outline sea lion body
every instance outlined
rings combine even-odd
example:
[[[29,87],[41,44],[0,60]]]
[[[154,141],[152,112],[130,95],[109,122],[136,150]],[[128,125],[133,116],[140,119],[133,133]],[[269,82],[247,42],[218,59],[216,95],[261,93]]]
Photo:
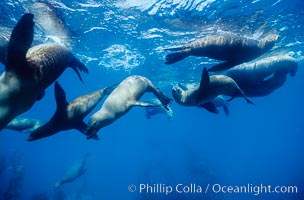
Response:
[[[285,82],[287,78],[287,74],[291,74],[289,75],[294,77],[298,69],[298,65],[297,60],[287,55],[282,55],[278,56],[272,56],[257,60],[253,62],[241,64],[227,71],[225,74],[230,77],[234,79],[247,96],[254,97],[265,96],[271,93],[282,86]]]
[[[220,95],[224,95],[231,96],[231,100],[237,96],[242,96],[247,102],[252,104],[252,102],[246,97],[244,93],[233,79],[225,75],[213,75],[209,76],[209,73],[205,67],[203,70],[200,84],[197,87],[189,89],[184,87],[179,84],[174,86],[172,89],[172,94],[176,102],[181,105],[186,106],[197,106],[205,108],[211,112],[218,113],[218,112],[215,106],[211,101]]]
[[[157,105],[137,101],[147,92],[152,92],[161,102],[164,107],[168,107],[171,99],[166,96],[156,88],[152,82],[148,79],[146,77],[134,75],[127,78],[120,83],[107,98],[104,102],[100,110],[95,113],[90,117],[87,131],[88,139],[95,135],[100,129],[112,123],[127,113],[134,106],[144,106],[142,107],[151,106],[159,106]]]
[[[59,181],[55,183],[54,190],[56,190],[62,187],[63,184],[75,181],[75,180],[81,176],[85,173],[87,169],[85,167],[86,161],[88,157],[88,154],[85,154],[81,159],[77,160],[67,172],[63,178]]]
[[[67,67],[71,67],[76,73],[81,81],[83,81],[80,75],[79,71],[84,71],[82,72],[88,73],[88,71],[84,64],[83,64],[72,54],[70,50],[63,46],[53,43],[48,44],[41,44],[30,48],[26,56],[26,61],[27,59],[28,66],[33,72],[34,79],[36,80],[39,87],[46,88],[52,83],[64,72]]]
[[[32,132],[44,124],[45,124],[45,122],[40,120],[27,118],[15,118],[6,126],[6,130],[7,129],[13,130],[26,133]]]
[[[0,76],[0,130],[4,128],[10,121],[20,114],[25,112],[31,108],[37,100],[39,100],[43,97],[45,89],[60,76],[63,71],[68,67],[71,67],[76,72],[82,82],[79,72],[80,71],[88,72],[87,68],[79,61],[74,57],[72,53],[65,48],[59,45],[53,44],[38,45],[30,49],[33,39],[34,28],[33,15],[28,13],[23,15],[13,30],[7,47],[7,53],[5,59],[5,71]]]
[[[55,94],[57,106],[57,109],[53,116],[47,123],[40,127],[30,134],[28,141],[32,141],[53,135],[61,131],[73,129],[76,129],[82,133],[85,134],[87,127],[86,123],[83,122],[84,117],[92,111],[105,95],[107,95],[112,91],[114,86],[94,91],[94,92],[79,97],[69,103],[67,102],[65,92],[61,87],[58,82],[55,82]],[[99,139],[96,136],[95,139]]]
[[[228,69],[239,64],[252,60],[258,57],[273,47],[278,37],[277,35],[271,34],[267,36],[260,40],[257,40],[233,34],[226,34],[222,34],[210,35],[200,39],[194,41],[179,47],[168,48],[164,50],[177,51],[167,55],[166,58],[166,64],[172,64],[189,56],[193,56],[206,57],[214,59],[221,61],[226,61],[223,63],[221,63],[209,69],[209,71],[218,71]]]
[[[35,15],[35,21],[37,25],[39,25],[43,31],[45,36],[47,41],[51,38],[51,41],[62,45],[67,46],[71,45],[71,40],[70,38],[71,32],[68,28],[65,22],[61,12],[56,7],[52,5],[52,2],[46,1],[37,1],[33,2],[25,3],[25,7],[28,8],[31,13]]]

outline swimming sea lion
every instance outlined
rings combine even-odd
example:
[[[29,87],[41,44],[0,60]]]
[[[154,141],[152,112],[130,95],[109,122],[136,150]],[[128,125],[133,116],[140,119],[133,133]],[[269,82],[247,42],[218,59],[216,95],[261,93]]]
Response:
[[[253,62],[241,64],[233,68],[228,70],[225,74],[230,77],[234,79],[247,96],[254,97],[265,96],[271,93],[275,90],[282,86],[285,82],[287,78],[287,73],[294,77],[298,68],[297,60],[287,55],[280,55],[278,56],[272,56],[257,60]]]
[[[185,106],[197,106],[202,107],[213,113],[219,113],[215,106],[211,101],[219,95],[226,95],[232,97],[226,101],[230,101],[234,98],[238,96],[242,96],[248,103],[253,104],[245,95],[244,93],[233,79],[227,76],[223,75],[214,75],[210,76],[206,68],[204,68],[202,74],[200,83],[198,87],[192,89],[188,89],[179,84],[174,86],[172,89],[172,94],[175,101],[179,104]]]
[[[88,70],[85,65],[78,60],[71,52],[70,50],[63,46],[56,44],[51,43],[49,44],[41,44],[33,47],[29,49],[26,58],[28,67],[34,72],[33,75],[36,81],[40,87],[47,88],[51,84],[64,72],[67,67],[71,67],[75,72],[83,83],[79,70],[88,74]]]
[[[77,160],[67,172],[63,178],[59,181],[55,183],[54,190],[60,189],[64,183],[72,182],[81,176],[85,173],[87,169],[85,167],[86,161],[89,155],[90,154],[85,154],[81,159]]]
[[[52,43],[53,42],[66,46],[70,46],[71,44],[71,40],[70,36],[72,35],[71,32],[66,24],[61,12],[53,5],[51,1],[35,1],[33,2],[25,2],[25,6],[30,12],[31,13],[35,15],[35,22],[42,30],[44,34],[45,39],[43,40],[48,41],[50,38]]]
[[[68,104],[65,92],[56,80],[55,85],[55,96],[57,105],[57,109],[53,116],[47,123],[40,127],[30,134],[28,141],[33,141],[41,138],[50,136],[55,134],[61,131],[73,129],[77,129],[79,131],[84,134],[86,133],[87,126],[83,119],[84,117],[92,111],[105,95],[108,95],[114,88],[114,86],[98,90],[86,95],[77,98]],[[96,135],[94,139],[98,139]]]
[[[5,70],[0,77],[0,130],[4,128],[10,121],[20,114],[30,109],[36,101],[42,98],[45,89],[58,78],[61,74],[68,66],[72,67],[78,75],[81,81],[82,80],[78,70],[88,72],[87,68],[79,61],[75,58],[73,54],[64,47],[59,45],[51,44],[41,45],[34,47],[29,50],[33,40],[34,26],[33,15],[28,13],[22,16],[13,30],[8,44],[5,65]]]
[[[150,106],[159,106],[155,105],[138,101],[146,92],[152,92],[161,102],[163,106],[167,109],[171,101],[172,100],[158,90],[150,80],[142,76],[134,75],[127,78],[120,83],[107,98],[104,102],[100,110],[93,114],[90,118],[88,124],[87,134],[89,139],[96,135],[99,130],[104,127],[112,123],[119,118],[128,113],[133,106],[141,106],[145,107]]]
[[[167,55],[165,64],[172,64],[181,60],[189,56],[195,56],[206,57],[222,61],[226,61],[210,68],[209,71],[218,71],[225,70],[242,63],[247,62],[256,58],[263,54],[267,51],[271,49],[274,45],[278,38],[278,35],[272,34],[266,36],[260,40],[257,40],[233,34],[225,34],[209,35],[203,38],[195,40],[194,41],[179,47],[167,48],[165,50],[177,51]]]
[[[26,133],[32,132],[44,124],[45,124],[45,122],[37,119],[23,118],[15,118],[4,128],[8,129],[13,130]]]

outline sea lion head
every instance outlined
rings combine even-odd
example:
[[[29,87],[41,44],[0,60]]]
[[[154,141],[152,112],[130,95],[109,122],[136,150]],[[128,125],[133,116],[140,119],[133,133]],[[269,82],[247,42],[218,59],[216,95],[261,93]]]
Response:
[[[180,104],[185,104],[187,94],[187,90],[185,90],[180,84],[176,84],[178,85],[173,86],[172,91],[172,95],[175,101]]]

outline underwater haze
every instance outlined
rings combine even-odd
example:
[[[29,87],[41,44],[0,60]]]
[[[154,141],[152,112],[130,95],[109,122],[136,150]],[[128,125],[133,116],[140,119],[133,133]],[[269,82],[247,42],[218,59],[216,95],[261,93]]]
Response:
[[[284,85],[267,96],[250,98],[254,105],[247,104],[241,97],[229,102],[230,114],[227,118],[221,108],[219,114],[214,114],[198,107],[183,107],[173,101],[171,105],[173,116],[171,120],[164,114],[160,114],[147,119],[145,108],[135,107],[128,113],[110,125],[101,129],[98,133],[100,140],[89,140],[77,130],[66,131],[31,142],[27,141],[29,134],[6,129],[0,131],[0,199],[9,200],[16,199],[27,200],[36,199],[99,200],[182,199],[251,200],[255,199],[272,200],[304,200],[304,125],[303,121],[304,105],[303,53],[304,45],[304,0],[104,0],[53,0],[49,1],[21,0],[2,0],[0,7],[0,34],[9,34],[24,13],[33,13],[35,24],[34,45],[53,42],[67,46],[79,60],[89,68],[89,74],[82,74],[84,83],[80,82],[77,76],[71,69],[67,69],[58,80],[66,93],[68,102],[80,96],[119,82],[131,75],[141,75],[150,79],[159,89],[172,99],[171,88],[177,83],[196,83],[200,81],[202,68],[214,66],[218,61],[202,57],[189,57],[172,65],[165,65],[166,48],[181,45],[210,34],[231,32],[251,38],[258,39],[270,33],[278,34],[279,38],[274,47],[263,56],[280,55],[289,55],[297,60],[299,65],[297,73],[294,77],[288,76]],[[56,109],[54,93],[54,83],[46,91],[45,96],[28,111],[19,116],[48,121]],[[85,165],[86,172],[75,181],[65,184],[58,190],[54,190],[55,183],[61,179],[76,161],[88,153]],[[102,101],[84,120],[88,122],[89,117],[101,107]],[[147,101],[154,96],[146,93],[141,100]],[[242,186],[248,188],[247,192],[236,191]],[[271,186],[271,193],[261,186]],[[5,67],[0,64],[1,73]],[[166,193],[170,188],[174,191]]]

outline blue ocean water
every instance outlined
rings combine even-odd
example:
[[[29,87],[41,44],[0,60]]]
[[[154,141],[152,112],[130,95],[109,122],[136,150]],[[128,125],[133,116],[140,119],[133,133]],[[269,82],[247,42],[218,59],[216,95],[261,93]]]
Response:
[[[223,112],[215,115],[197,107],[182,107],[173,101],[171,106],[175,116],[170,120],[164,115],[155,116],[146,120],[144,108],[135,107],[125,116],[99,131],[100,141],[88,140],[76,130],[61,132],[53,136],[32,142],[26,141],[28,134],[4,129],[0,134],[0,199],[9,199],[3,195],[8,192],[11,180],[18,174],[10,199],[32,199],[37,194],[49,199],[223,199],[264,199],[297,200],[304,199],[304,143],[303,104],[304,100],[303,85],[304,10],[303,0],[180,0],[152,0],[138,1],[134,0],[78,1],[45,1],[5,0],[0,4],[1,26],[11,29],[25,12],[34,12],[36,24],[34,44],[56,42],[66,45],[89,69],[89,75],[82,74],[85,84],[81,83],[71,69],[66,70],[58,80],[65,90],[69,102],[77,97],[120,81],[128,76],[136,74],[145,76],[152,80],[157,87],[171,97],[171,87],[178,82],[185,83],[199,82],[202,68],[214,65],[217,61],[204,58],[190,57],[173,65],[164,65],[164,59],[166,52],[162,48],[180,45],[206,35],[221,32],[233,32],[253,38],[257,38],[268,33],[277,33],[280,37],[274,48],[266,54],[289,54],[299,61],[299,69],[295,77],[289,77],[283,86],[268,96],[251,99],[255,105],[248,105],[243,99],[238,98],[229,103],[230,116],[226,117]],[[262,185],[277,186],[297,186],[297,192],[263,193],[227,193],[212,191],[217,186],[257,186]],[[56,108],[52,85],[47,89],[45,97],[21,116],[40,119],[46,121],[52,116]],[[90,154],[86,164],[87,172],[74,182],[65,184],[60,191],[54,191],[53,186],[80,157],[86,153]],[[207,193],[175,192],[167,195],[162,192],[139,191],[141,184],[168,186],[175,188],[177,184],[202,186],[203,190],[210,187]],[[53,8],[51,15],[34,6],[42,2]],[[129,192],[127,187],[133,183],[137,188],[136,192]],[[60,25],[56,26],[48,24],[53,19],[60,20]],[[152,95],[146,94],[142,100],[149,99]],[[100,103],[95,110],[101,107]]]

